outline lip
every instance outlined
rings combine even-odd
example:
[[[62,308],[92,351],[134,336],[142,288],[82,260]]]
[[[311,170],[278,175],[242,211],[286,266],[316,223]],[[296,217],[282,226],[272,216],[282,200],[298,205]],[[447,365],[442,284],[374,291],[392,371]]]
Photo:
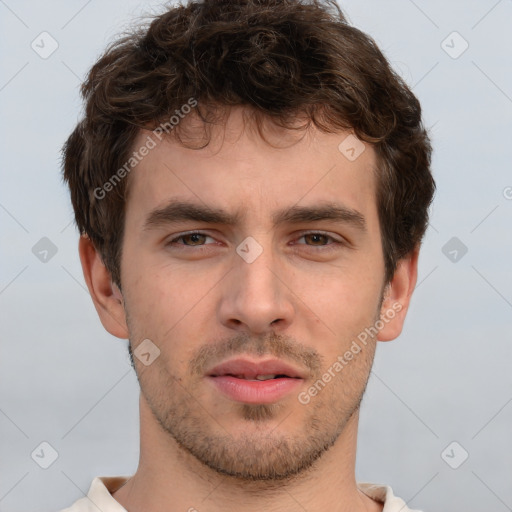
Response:
[[[236,376],[240,375],[248,379],[255,379],[257,375],[270,375],[268,374],[285,375],[291,378],[297,378],[304,379],[304,374],[292,366],[278,359],[269,359],[261,361],[256,361],[246,358],[236,358],[224,362],[216,366],[207,372],[207,375],[215,377],[218,376],[231,375]]]
[[[282,361],[275,359],[260,361],[256,361],[245,358],[237,358],[222,363],[209,370],[205,377],[214,387],[228,398],[234,401],[253,404],[275,403],[299,387],[304,381],[304,374],[292,366]],[[257,375],[273,375],[283,375],[283,377],[261,381],[248,379],[255,379]]]

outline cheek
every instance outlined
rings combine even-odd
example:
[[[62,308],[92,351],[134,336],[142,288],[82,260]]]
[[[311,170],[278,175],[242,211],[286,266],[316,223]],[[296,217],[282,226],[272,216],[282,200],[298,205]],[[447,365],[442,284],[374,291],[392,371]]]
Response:
[[[365,272],[361,272],[349,267],[345,269],[339,269],[321,277],[319,276],[303,275],[301,290],[298,294],[305,305],[310,307],[313,312],[333,331],[340,334],[351,327],[365,325],[368,321],[372,321],[374,316],[377,312],[380,296],[380,284],[375,280],[375,276]]]
[[[134,312],[140,320],[157,318],[161,316],[169,317],[183,305],[183,301],[177,299],[189,290],[180,279],[181,273],[177,271],[169,272],[161,265],[157,267],[154,262],[140,253],[134,252],[130,262],[126,262],[124,269],[125,273],[126,290],[129,296],[131,304],[136,306]]]
[[[135,345],[143,339],[148,338],[156,343],[161,339],[162,331],[169,330],[175,322],[173,316],[174,308],[170,307],[170,288],[164,286],[160,274],[153,274],[141,261],[140,265],[130,267],[128,264],[125,268],[124,293],[129,324],[131,340]],[[145,268],[145,274],[141,270]]]
[[[157,272],[149,265],[145,266],[142,261],[139,267],[135,268],[130,280],[127,284],[127,309],[129,313],[130,338],[135,346],[147,337],[160,348],[159,362],[169,368],[180,368],[192,358],[196,339],[204,329],[203,320],[212,317],[211,311],[206,311],[210,304],[205,295],[210,286],[202,279],[178,268],[159,268]]]

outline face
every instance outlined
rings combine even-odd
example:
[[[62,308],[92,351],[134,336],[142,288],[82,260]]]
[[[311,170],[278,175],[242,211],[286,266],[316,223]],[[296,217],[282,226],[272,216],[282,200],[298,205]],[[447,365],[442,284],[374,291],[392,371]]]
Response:
[[[360,403],[373,361],[376,339],[369,336],[363,344],[359,336],[380,319],[384,286],[384,264],[376,203],[375,154],[370,145],[352,162],[337,148],[349,133],[326,134],[312,128],[299,134],[268,127],[266,134],[273,147],[261,139],[251,124],[243,125],[242,109],[234,109],[224,127],[215,127],[210,144],[202,149],[189,149],[171,139],[160,142],[131,173],[121,265],[123,305],[133,353],[145,339],[144,357],[133,357],[144,400],[162,429],[189,453],[213,470],[242,479],[285,479],[306,469],[334,444]],[[150,132],[141,133],[135,145],[143,145]]]

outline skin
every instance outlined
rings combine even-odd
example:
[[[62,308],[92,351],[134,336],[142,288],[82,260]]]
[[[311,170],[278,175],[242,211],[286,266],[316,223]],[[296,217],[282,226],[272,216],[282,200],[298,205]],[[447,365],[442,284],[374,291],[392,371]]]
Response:
[[[244,122],[245,109],[233,108],[224,125],[214,127],[210,144],[201,150],[188,149],[171,138],[162,140],[130,173],[121,266],[121,294],[87,236],[81,237],[79,247],[84,276],[102,324],[113,336],[130,340],[132,351],[146,338],[160,349],[160,355],[147,367],[137,357],[133,358],[140,385],[140,457],[138,471],[112,496],[129,511],[239,511],[315,511],[328,510],[359,512],[382,510],[382,505],[363,494],[356,486],[355,467],[359,406],[371,369],[377,341],[390,341],[400,334],[417,277],[418,248],[399,263],[392,281],[385,287],[383,257],[375,195],[375,153],[371,145],[352,163],[337,148],[348,132],[325,134],[314,128],[300,134],[265,124],[264,134],[278,149],[263,141],[250,122]],[[295,391],[274,404],[249,406],[227,398],[210,385],[201,372],[232,356],[277,357],[300,369],[306,376],[298,391],[306,391],[347,351],[358,335],[398,303],[401,309],[307,405],[299,402]],[[247,215],[236,225],[183,221],[144,231],[144,222],[153,209],[164,205],[172,198],[220,208],[232,213],[239,209]],[[331,220],[273,225],[272,214],[280,208],[317,205],[328,200],[359,211],[367,220],[364,232],[349,224]],[[250,264],[240,257],[234,249],[251,235],[264,251]],[[190,230],[199,230],[205,236],[177,238]],[[135,145],[139,147],[151,132],[141,131]],[[191,114],[187,120],[192,135],[196,121]]]

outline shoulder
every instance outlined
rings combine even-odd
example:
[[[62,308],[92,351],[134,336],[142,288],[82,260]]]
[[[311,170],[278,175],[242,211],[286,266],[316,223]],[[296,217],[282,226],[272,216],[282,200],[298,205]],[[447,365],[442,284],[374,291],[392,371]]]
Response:
[[[423,512],[420,510],[408,508],[407,503],[402,499],[395,495],[391,487],[387,485],[365,482],[358,482],[358,488],[369,497],[384,504],[383,512]]]
[[[58,512],[98,512],[99,509],[103,512],[126,512],[126,509],[119,504],[113,497],[112,494],[127,481],[129,477],[125,476],[118,477],[95,477],[91,484],[87,495],[74,502],[70,507],[61,510]]]

